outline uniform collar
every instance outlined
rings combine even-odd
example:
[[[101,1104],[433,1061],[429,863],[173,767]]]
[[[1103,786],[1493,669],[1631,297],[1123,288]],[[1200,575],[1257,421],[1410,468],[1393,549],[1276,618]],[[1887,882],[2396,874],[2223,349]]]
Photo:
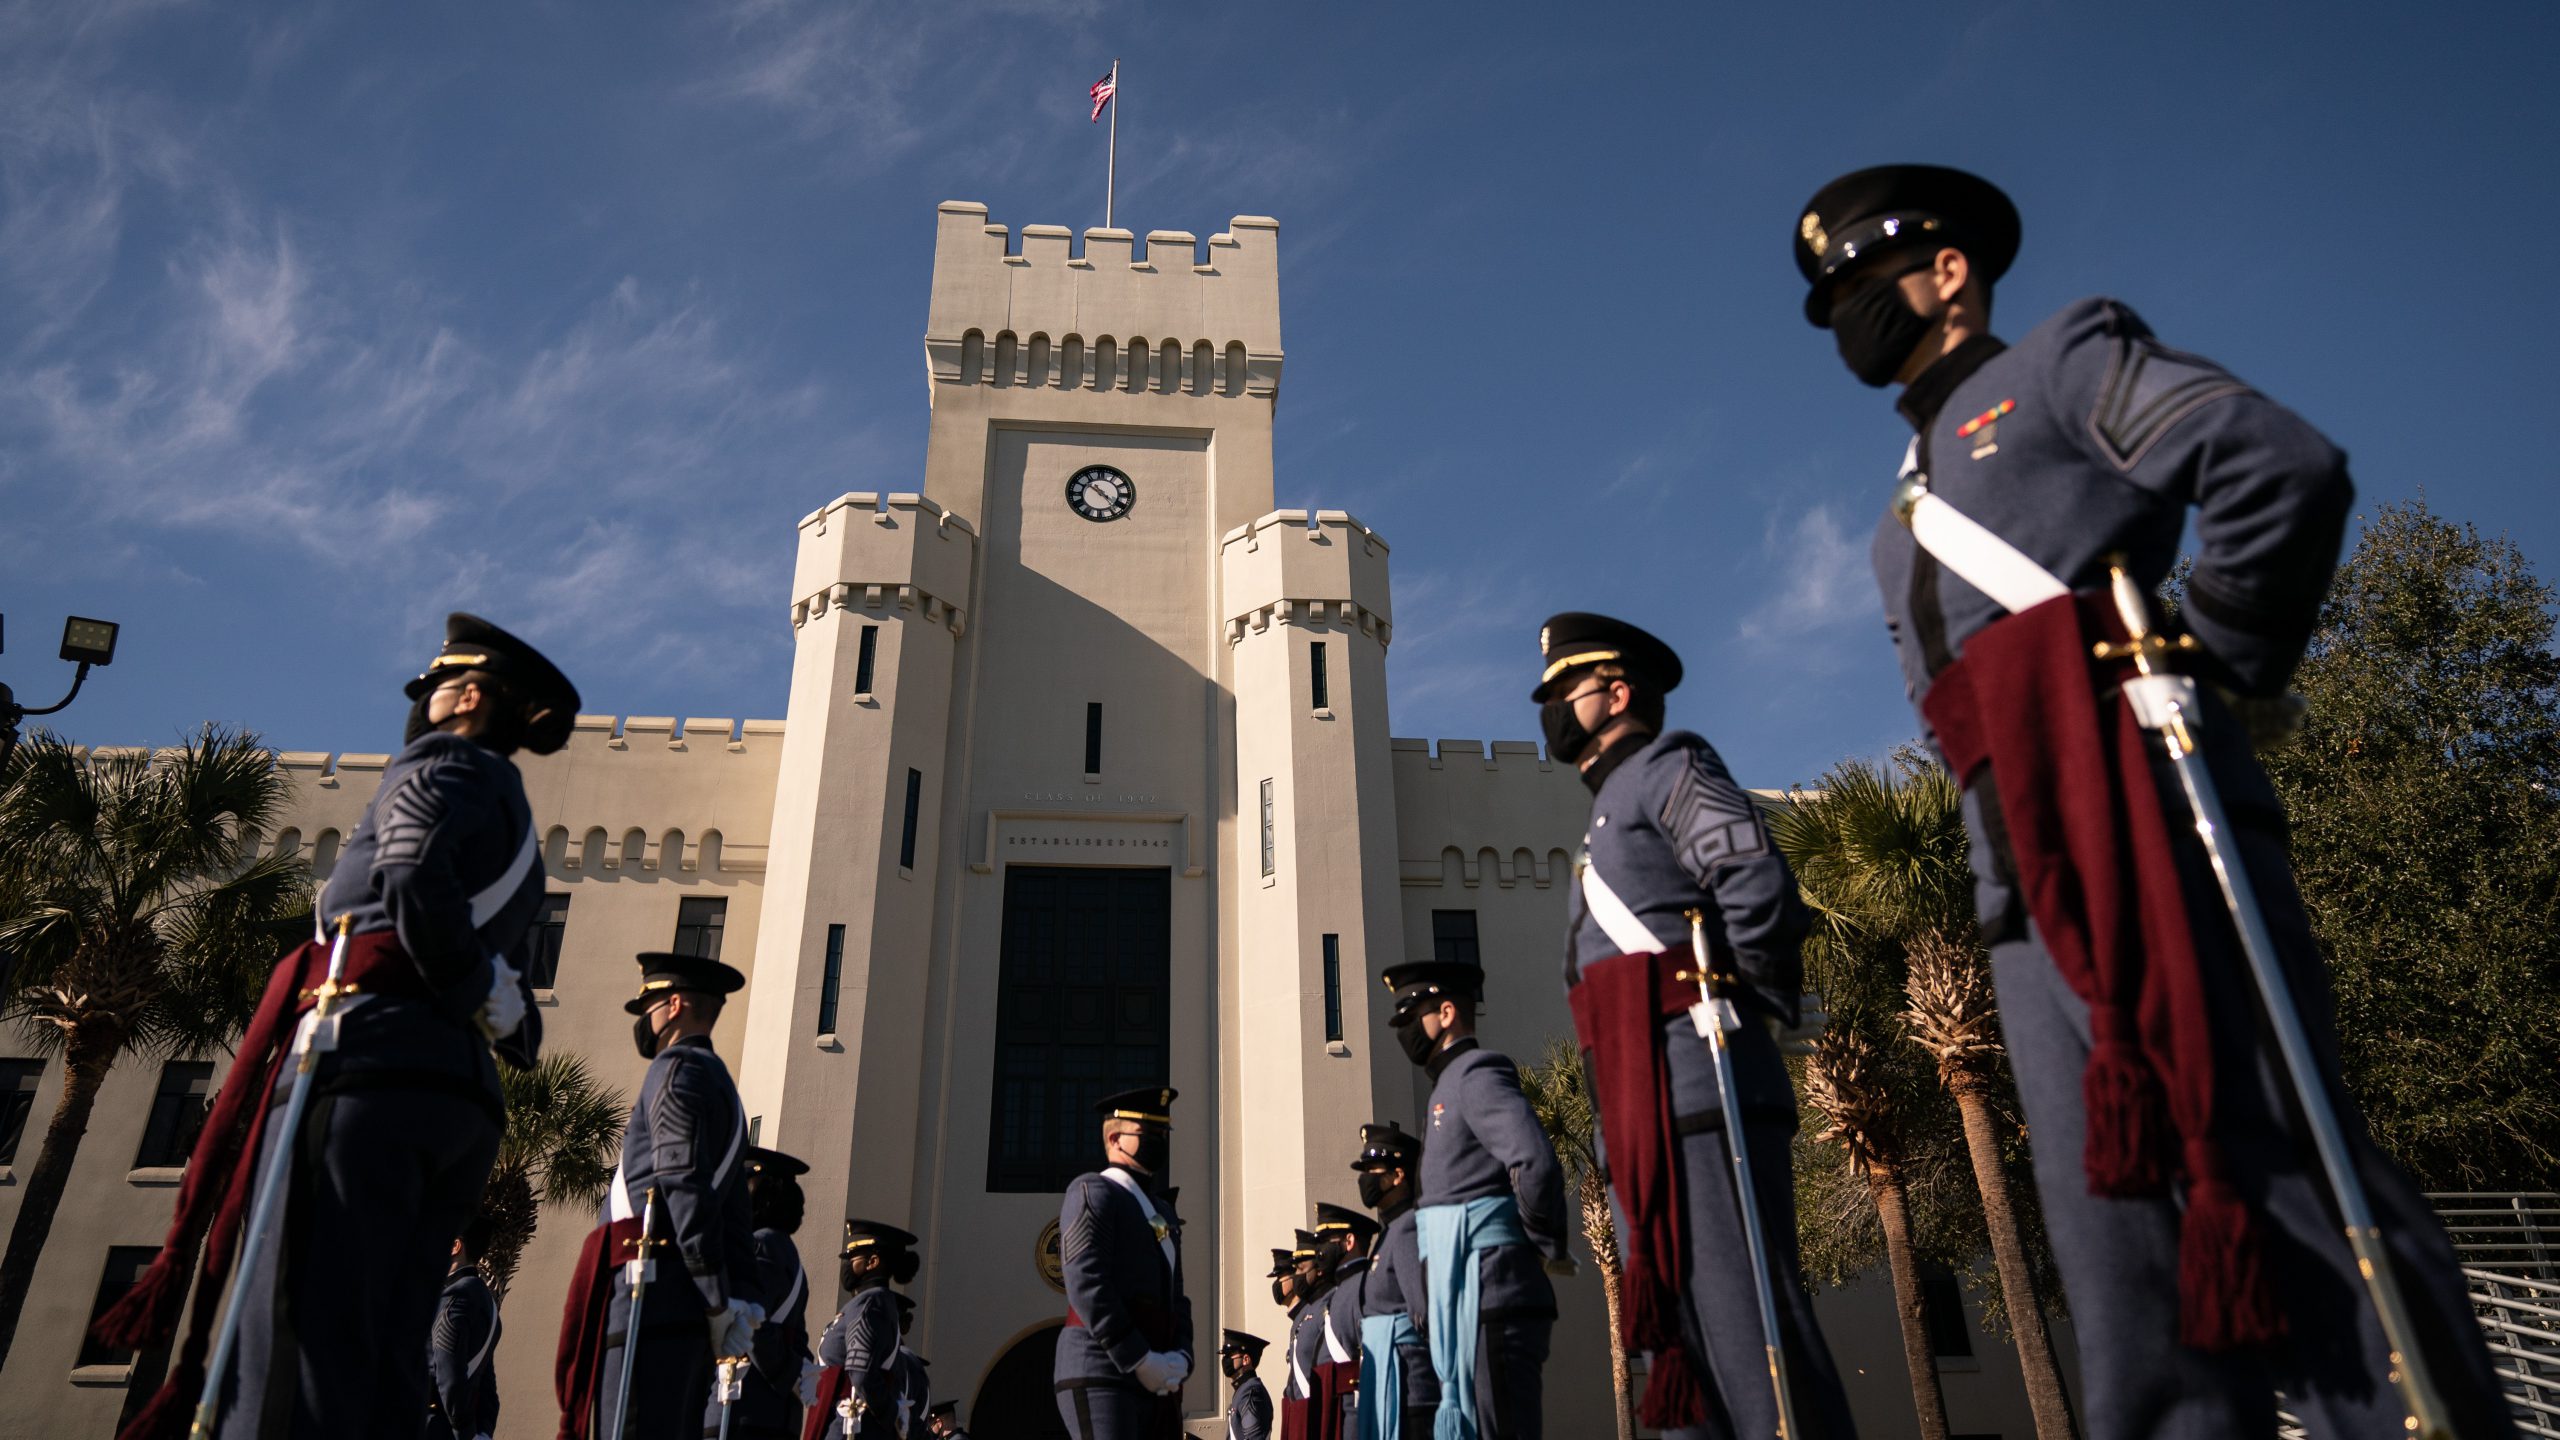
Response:
[[[1461,1056],[1479,1047],[1479,1041],[1476,1036],[1470,1035],[1436,1051],[1426,1062],[1425,1067],[1430,1077],[1435,1084],[1452,1064]]]
[[[1974,335],[1935,361],[1907,386],[1895,406],[1918,432],[1926,430],[1958,386],[2005,349],[2005,343],[1990,334]]]
[[[1587,770],[1580,771],[1580,777],[1595,796],[1612,772],[1650,745],[1658,736],[1649,732],[1639,731],[1622,736],[1602,750]]]

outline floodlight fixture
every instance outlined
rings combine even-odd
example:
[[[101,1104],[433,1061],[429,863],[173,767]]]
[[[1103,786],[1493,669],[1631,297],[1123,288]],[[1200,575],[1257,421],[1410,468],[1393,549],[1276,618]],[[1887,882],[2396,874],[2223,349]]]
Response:
[[[66,618],[59,658],[86,666],[103,666],[111,664],[115,650],[120,626],[115,622],[75,616]]]

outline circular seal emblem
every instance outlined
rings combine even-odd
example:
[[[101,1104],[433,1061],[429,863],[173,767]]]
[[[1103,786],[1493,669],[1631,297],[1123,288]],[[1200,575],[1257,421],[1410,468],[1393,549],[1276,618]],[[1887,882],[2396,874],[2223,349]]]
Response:
[[[1058,1222],[1053,1218],[1045,1223],[1039,1232],[1035,1242],[1034,1259],[1035,1269],[1044,1283],[1055,1292],[1064,1295],[1062,1250]]]

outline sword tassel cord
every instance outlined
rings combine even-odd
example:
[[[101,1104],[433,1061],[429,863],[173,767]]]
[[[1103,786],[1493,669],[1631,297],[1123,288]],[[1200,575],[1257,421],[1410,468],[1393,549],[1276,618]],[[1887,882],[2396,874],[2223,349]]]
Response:
[[[246,1234],[242,1240],[231,1289],[226,1297],[204,1383],[190,1429],[191,1440],[201,1440],[214,1434],[221,1389],[236,1350],[250,1280],[268,1245],[292,1158],[293,1142],[310,1095],[311,1077],[321,1053],[335,1044],[328,1031],[337,999],[349,990],[342,983],[352,915],[338,920],[324,982],[312,992],[315,1007],[296,1030],[287,1102],[272,1163],[262,1165]]]
[[[2156,697],[2154,712],[2141,718],[2164,739],[2214,875],[2235,925],[2250,972],[2300,1109],[2305,1116],[2327,1184],[2389,1353],[2391,1376],[2408,1412],[2404,1430],[2416,1440],[2450,1440],[2453,1431],[2448,1412],[2416,1343],[2417,1333],[2335,1109],[2321,1081],[2313,1047],[2283,971],[2250,876],[2223,840],[2230,830],[2216,787],[2194,739],[2195,689],[2191,679],[2157,669],[2156,660],[2193,643],[2182,635],[2176,645],[2150,628],[2146,600],[2120,563],[2110,565],[2112,599],[2131,639],[2126,645],[2098,644],[2093,651],[2099,660],[2132,659],[2139,676],[2126,689]]]
[[[1710,1042],[1725,1121],[1724,1127],[1736,1185],[1737,1208],[1741,1217],[1754,1284],[1755,1300],[1764,1337],[1764,1352],[1778,1416],[1777,1440],[1791,1440],[1800,1433],[1795,1421],[1773,1287],[1768,1248],[1756,1202],[1757,1195],[1743,1129],[1743,1114],[1731,1052],[1726,1040],[1721,1011],[1732,1004],[1733,979],[1712,969],[1705,937],[1703,910],[1692,908],[1685,913],[1690,924],[1694,973],[1702,999],[1693,1015]]]

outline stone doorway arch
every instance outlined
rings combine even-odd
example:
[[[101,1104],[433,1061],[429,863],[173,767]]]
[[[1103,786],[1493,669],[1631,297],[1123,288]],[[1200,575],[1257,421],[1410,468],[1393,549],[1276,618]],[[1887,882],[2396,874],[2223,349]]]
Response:
[[[1012,1344],[989,1369],[963,1419],[971,1435],[986,1440],[1069,1440],[1069,1433],[1061,1419],[1054,1386],[1055,1351],[1063,1326],[1054,1322],[1033,1330]]]

